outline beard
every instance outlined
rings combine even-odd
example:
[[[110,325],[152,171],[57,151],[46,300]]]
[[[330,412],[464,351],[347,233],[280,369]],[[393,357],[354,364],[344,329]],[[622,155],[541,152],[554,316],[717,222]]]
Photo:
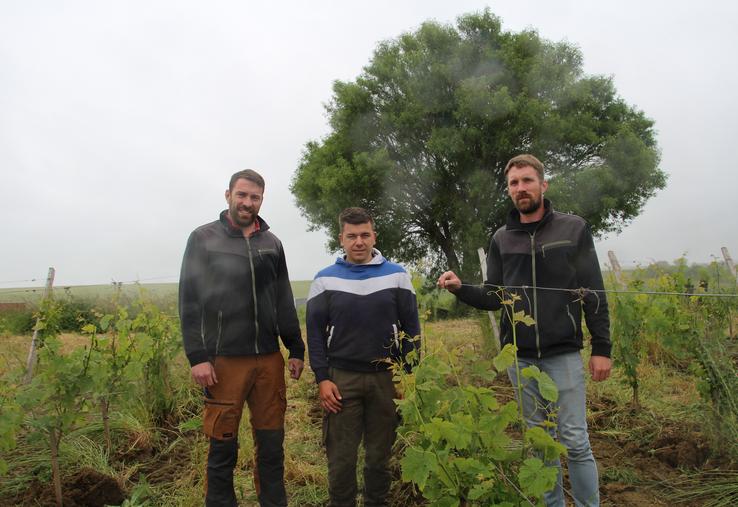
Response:
[[[541,199],[536,199],[528,193],[523,196],[519,197],[515,200],[515,205],[518,210],[521,214],[526,215],[534,213],[541,207],[542,201]],[[521,203],[522,199],[526,199],[526,203]]]
[[[235,206],[230,206],[229,209],[230,216],[234,223],[240,227],[247,227],[251,226],[256,218],[256,213],[254,209],[250,208],[241,207]],[[239,211],[245,211],[249,213],[249,217],[242,217],[239,213]]]

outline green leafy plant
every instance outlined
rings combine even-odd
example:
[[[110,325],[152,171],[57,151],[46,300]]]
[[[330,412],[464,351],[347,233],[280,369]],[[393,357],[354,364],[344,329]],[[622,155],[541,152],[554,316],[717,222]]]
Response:
[[[89,371],[90,361],[93,350],[92,346],[79,347],[65,353],[58,336],[60,309],[60,305],[51,299],[42,304],[36,328],[39,332],[40,344],[38,355],[38,367],[31,383],[18,388],[15,401],[27,417],[26,422],[32,438],[46,440],[50,453],[53,482],[57,506],[62,506],[61,472],[59,464],[59,448],[62,437],[73,428],[83,421],[87,410],[88,397],[93,384]]]
[[[613,299],[613,349],[616,366],[622,370],[634,393],[634,400],[638,405],[638,367],[645,358],[688,371],[696,377],[697,389],[707,408],[707,419],[718,441],[738,442],[738,374],[731,338],[732,315],[738,299],[734,297],[718,297],[706,294],[708,286],[722,293],[719,268],[703,270],[698,273],[700,283],[695,287],[689,273],[695,269],[688,267],[685,259],[680,259],[672,266],[654,266],[632,272],[628,289],[653,293],[647,294],[616,294]],[[715,278],[709,276],[712,272],[716,273]]]
[[[513,437],[515,427],[525,428],[522,409],[516,402],[499,403],[493,388],[464,381],[460,365],[461,351],[449,350],[424,356],[416,366],[413,375],[405,374],[401,367],[394,370],[405,396],[397,402],[403,420],[397,432],[405,446],[401,464],[403,480],[414,484],[433,506],[470,506],[536,504],[545,492],[554,487],[558,472],[556,468],[546,466],[546,461],[553,460],[566,450],[542,427],[522,429],[522,439]],[[471,374],[483,383],[489,383],[498,375],[513,367],[524,377],[536,380],[545,399],[555,402],[559,393],[550,377],[536,368],[518,368],[515,344],[507,344],[494,359],[475,361]],[[514,312],[512,308],[516,298],[502,302],[510,308],[508,313],[513,322],[530,325],[534,322],[522,312]]]
[[[141,369],[143,381],[141,396],[150,414],[152,422],[160,426],[174,411],[175,398],[172,394],[171,369],[177,355],[181,350],[181,339],[177,321],[142,296],[133,305],[137,314],[131,324],[131,329],[136,332],[136,350],[135,361]]]
[[[16,447],[16,443],[17,434],[21,426],[23,418],[21,406],[16,402],[15,397],[17,385],[9,379],[0,379],[0,477],[8,472],[8,465],[1,455],[12,450]]]
[[[104,315],[99,321],[100,331],[108,333],[102,335],[98,334],[98,327],[93,324],[87,324],[83,326],[82,331],[90,336],[92,345],[96,353],[93,357],[91,374],[93,381],[92,399],[99,408],[102,420],[106,447],[109,453],[112,448],[110,425],[110,412],[111,404],[125,393],[135,377],[140,376],[140,363],[133,361],[136,352],[133,328],[133,320],[129,318],[128,310],[119,306],[117,313]]]
[[[638,366],[640,365],[645,343],[644,341],[645,311],[648,299],[645,295],[632,296],[628,295],[616,295],[612,300],[612,313],[614,318],[612,327],[613,345],[613,354],[616,365],[623,371],[627,384],[632,388],[632,402],[635,407],[640,407],[639,392],[640,382],[638,372]]]

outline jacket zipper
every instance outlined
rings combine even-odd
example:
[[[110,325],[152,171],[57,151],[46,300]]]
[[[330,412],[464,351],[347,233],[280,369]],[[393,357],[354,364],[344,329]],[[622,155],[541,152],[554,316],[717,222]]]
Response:
[[[533,314],[536,337],[536,346],[538,359],[541,359],[540,339],[537,310],[537,294],[536,263],[535,240],[535,231],[530,234],[531,242],[532,273],[533,293]]]
[[[573,327],[573,331],[575,338],[577,334],[577,329],[576,325],[575,320],[570,311],[569,312],[569,307],[567,303],[566,307],[567,315],[568,315]]]
[[[329,334],[327,340],[326,348],[329,349],[333,338],[333,334],[334,332],[335,326],[331,326],[329,329]]]
[[[258,345],[259,333],[258,310],[258,303],[257,299],[254,266],[252,252],[250,244],[249,236],[244,236],[246,240],[249,259],[250,268],[251,272],[251,277],[252,293],[254,305],[254,314],[255,336],[255,353],[259,355],[259,349]]]
[[[205,311],[202,307],[200,320],[201,328],[200,330],[201,334],[201,338],[204,350],[207,351],[207,346],[205,338]]]
[[[215,354],[217,357],[219,350],[219,346],[222,334],[222,310],[218,310],[217,329],[217,334],[216,345]]]

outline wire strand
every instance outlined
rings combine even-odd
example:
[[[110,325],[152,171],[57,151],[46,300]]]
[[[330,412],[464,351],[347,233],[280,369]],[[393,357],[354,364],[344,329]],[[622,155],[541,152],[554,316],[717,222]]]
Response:
[[[548,287],[523,285],[515,286],[488,284],[475,285],[462,283],[461,285],[468,287],[491,287],[498,290],[507,289],[515,289],[526,290],[531,289],[567,292],[583,296],[589,293],[613,293],[617,294],[648,295],[667,295],[697,297],[726,297],[733,298],[738,297],[737,293],[706,293],[684,292],[652,291],[619,290],[615,289],[592,289],[583,287],[577,288],[566,288]]]
[[[21,283],[30,282],[34,282],[39,281],[39,279],[33,278],[32,279],[16,280],[12,280],[0,281],[0,284]]]

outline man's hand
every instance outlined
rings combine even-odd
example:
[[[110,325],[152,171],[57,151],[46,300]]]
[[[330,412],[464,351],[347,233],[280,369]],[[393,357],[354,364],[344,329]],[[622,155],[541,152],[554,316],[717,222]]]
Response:
[[[217,383],[217,379],[213,365],[209,362],[203,362],[191,367],[191,373],[193,380],[199,385],[203,387],[208,387]]]
[[[290,377],[295,380],[299,379],[304,368],[304,361],[300,359],[296,358],[289,358],[288,361],[288,368],[290,373]]]
[[[340,412],[342,405],[340,401],[342,398],[336,384],[329,380],[324,380],[319,383],[319,394],[322,407],[327,411],[334,413]]]
[[[452,271],[447,271],[440,276],[438,280],[438,288],[444,288],[451,292],[455,292],[457,290],[461,287],[461,281],[457,275]]]
[[[610,375],[612,364],[612,362],[610,358],[602,356],[591,356],[589,364],[590,373],[593,381],[599,381],[606,380]]]

